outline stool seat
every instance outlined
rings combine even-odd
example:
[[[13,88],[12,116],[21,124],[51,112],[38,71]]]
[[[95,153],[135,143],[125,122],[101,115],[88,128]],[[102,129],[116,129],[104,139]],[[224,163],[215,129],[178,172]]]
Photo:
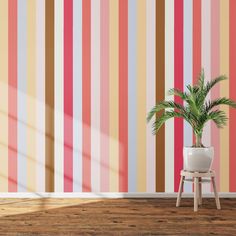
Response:
[[[214,192],[216,203],[217,209],[221,209],[220,202],[218,194],[216,187],[215,180],[215,171],[213,170],[211,170],[207,172],[194,172],[183,170],[181,170],[180,177],[181,175],[180,181],[178,194],[177,198],[176,207],[179,207],[180,205],[181,197],[182,195],[184,182],[190,182],[194,183],[194,211],[198,211],[198,205],[201,205],[202,203],[202,184],[204,183],[208,183],[212,182]],[[204,178],[209,178],[207,179],[202,179]]]

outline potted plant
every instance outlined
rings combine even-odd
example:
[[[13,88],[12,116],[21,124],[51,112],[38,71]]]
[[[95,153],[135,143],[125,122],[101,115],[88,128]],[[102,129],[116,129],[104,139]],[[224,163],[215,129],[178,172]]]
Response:
[[[187,92],[181,91],[175,88],[169,90],[167,95],[172,95],[180,97],[184,102],[185,105],[180,104],[173,101],[163,101],[156,104],[148,114],[147,121],[149,122],[155,114],[161,112],[155,119],[153,126],[153,134],[156,134],[162,125],[168,120],[172,118],[181,118],[187,121],[190,125],[192,127],[195,138],[194,143],[192,147],[183,147],[184,169],[190,171],[207,172],[211,167],[214,154],[214,147],[205,147],[202,143],[202,139],[203,129],[207,122],[213,121],[218,128],[222,128],[225,126],[228,119],[225,112],[219,109],[218,105],[227,105],[236,109],[236,102],[228,98],[223,97],[213,100],[209,100],[207,96],[210,90],[219,82],[227,79],[227,76],[222,75],[210,81],[205,82],[205,75],[202,69],[197,84],[192,86],[190,85],[186,86]]]

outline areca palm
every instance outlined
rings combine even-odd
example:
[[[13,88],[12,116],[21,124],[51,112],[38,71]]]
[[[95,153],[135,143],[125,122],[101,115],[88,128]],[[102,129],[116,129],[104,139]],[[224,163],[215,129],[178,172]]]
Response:
[[[159,116],[156,116],[155,120],[153,123],[153,134],[156,134],[163,124],[168,120],[175,117],[182,118],[188,122],[191,126],[196,137],[194,147],[204,147],[202,143],[202,137],[203,129],[205,125],[208,121],[213,121],[218,128],[223,128],[226,124],[228,118],[225,112],[219,109],[219,105],[227,105],[231,107],[236,108],[236,102],[228,98],[223,97],[211,101],[207,97],[211,89],[219,82],[227,79],[226,75],[222,75],[210,81],[205,82],[205,77],[204,70],[202,70],[199,77],[197,84],[192,86],[190,85],[187,86],[187,91],[183,92],[177,89],[173,88],[168,91],[168,95],[178,96],[184,101],[185,105],[180,104],[174,101],[163,101],[156,104],[148,114],[147,119],[148,123],[152,119],[155,114],[161,112]]]

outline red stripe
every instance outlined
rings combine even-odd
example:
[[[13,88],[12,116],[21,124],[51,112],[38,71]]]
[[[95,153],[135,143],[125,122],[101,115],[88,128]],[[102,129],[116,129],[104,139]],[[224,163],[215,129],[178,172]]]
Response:
[[[82,139],[83,145],[82,143],[83,161],[82,167],[83,175],[82,173],[83,182],[83,186],[82,188],[84,192],[91,192],[91,48],[90,44],[91,40],[91,0],[83,0],[82,5],[82,49],[83,47],[82,54],[82,94],[82,122],[83,120],[82,128],[83,132]]]
[[[100,122],[101,120],[101,192],[109,192],[109,0],[101,0],[101,42],[100,40],[101,46],[101,84],[101,114],[100,112],[101,117]]]
[[[193,3],[193,83],[194,85],[197,81],[201,70],[201,0],[194,0]],[[195,137],[193,134],[193,142],[195,142]]]
[[[219,39],[220,39],[219,31],[220,25],[220,17],[219,19],[220,11],[220,1],[218,0],[214,0],[214,4],[212,4],[211,15],[211,70],[212,74],[211,77],[214,78],[218,76],[219,75],[220,65],[220,54],[219,56],[220,43]],[[218,191],[220,188],[220,133],[219,129],[214,125],[216,124],[212,124],[211,129],[212,146],[214,146],[215,151],[213,164],[213,168],[216,172],[216,182],[217,187]],[[212,91],[211,94],[211,98],[214,99],[218,98],[220,95],[220,88],[219,86],[215,86]]]
[[[174,15],[175,24],[174,27],[174,77],[175,75],[174,83],[174,87],[183,90],[183,0],[175,0]],[[183,148],[183,120],[178,118],[177,117],[174,121],[174,139],[175,143],[174,152],[175,158],[174,156],[175,163],[174,178],[175,176],[174,189],[176,191],[178,191],[179,182],[180,178],[180,172],[183,167],[183,154],[182,156]],[[179,97],[175,97],[175,102],[177,102],[181,104],[183,104],[183,102]]]
[[[8,0],[8,7],[8,74],[9,78],[8,85],[9,83],[8,90],[8,109],[9,113],[8,132],[9,133],[8,138],[8,192],[17,192],[17,0]]]
[[[73,192],[73,0],[64,0],[64,192]]]
[[[119,192],[128,192],[128,145],[127,147],[128,141],[128,83],[128,0],[120,0],[119,3]]]
[[[229,13],[229,24],[230,36],[229,40],[230,56],[230,69],[229,76],[230,80],[229,81],[230,85],[229,88],[230,98],[236,101],[236,94],[235,90],[236,86],[236,68],[235,64],[236,60],[236,16],[235,12],[236,6],[236,1],[234,0],[230,0],[229,5],[230,12]],[[230,145],[230,192],[235,192],[236,190],[236,173],[235,169],[236,165],[236,147],[235,143],[236,137],[236,110],[231,108],[230,108],[229,113],[229,117]]]
[[[201,70],[201,0],[194,0],[193,3],[193,83],[196,83],[197,80]]]

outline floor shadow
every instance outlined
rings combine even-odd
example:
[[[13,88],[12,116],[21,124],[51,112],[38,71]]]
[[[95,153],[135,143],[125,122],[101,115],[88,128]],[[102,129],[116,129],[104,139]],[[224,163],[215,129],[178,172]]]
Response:
[[[49,198],[44,200],[44,209],[40,209],[41,199],[28,200],[0,207],[0,235],[207,235],[211,234],[218,235],[236,235],[236,199],[221,199],[222,210],[216,210],[214,199],[203,199],[203,205],[197,213],[193,212],[193,199],[184,198],[181,207],[177,208],[175,206],[176,199],[114,199],[61,199]]]

